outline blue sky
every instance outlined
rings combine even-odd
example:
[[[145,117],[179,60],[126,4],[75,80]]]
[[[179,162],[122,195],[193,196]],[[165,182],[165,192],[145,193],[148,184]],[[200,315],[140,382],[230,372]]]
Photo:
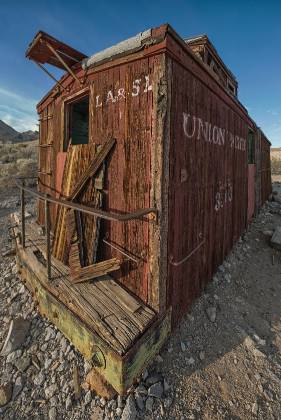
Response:
[[[37,31],[41,29],[89,55],[148,28],[169,22],[182,37],[207,33],[225,62],[236,76],[239,83],[239,98],[251,115],[276,147],[281,145],[281,2],[277,0],[202,1],[198,0],[186,1],[121,1],[69,1],[12,0],[8,1],[0,0],[0,118],[19,130],[23,130],[36,128],[37,118],[34,106],[52,85],[52,81],[32,62],[25,59],[25,50]]]

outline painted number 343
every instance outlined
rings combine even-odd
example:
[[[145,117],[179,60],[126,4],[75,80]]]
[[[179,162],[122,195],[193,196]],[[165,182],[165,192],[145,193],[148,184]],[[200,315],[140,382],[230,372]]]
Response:
[[[215,195],[215,211],[218,211],[222,209],[227,203],[232,202],[233,196],[233,186],[231,182],[227,180],[227,182],[219,184],[219,188]]]

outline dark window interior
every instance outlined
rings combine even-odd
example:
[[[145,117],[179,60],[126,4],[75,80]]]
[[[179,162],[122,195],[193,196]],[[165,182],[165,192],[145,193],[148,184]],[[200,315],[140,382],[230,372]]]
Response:
[[[70,141],[72,145],[87,144],[89,140],[89,96],[83,98],[68,105],[69,106],[68,113],[68,126],[67,146]]]
[[[248,164],[254,164],[255,162],[255,142],[254,135],[253,131],[249,130],[248,137]]]

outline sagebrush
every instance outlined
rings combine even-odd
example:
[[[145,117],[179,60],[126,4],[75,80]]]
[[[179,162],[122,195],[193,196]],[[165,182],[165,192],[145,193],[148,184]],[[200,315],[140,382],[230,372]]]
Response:
[[[14,179],[17,177],[26,177],[37,176],[37,170],[38,166],[37,161],[38,141],[33,141],[31,142],[26,142],[14,144],[0,144],[0,188],[1,190],[15,186]],[[32,184],[34,181],[29,180],[29,184]]]

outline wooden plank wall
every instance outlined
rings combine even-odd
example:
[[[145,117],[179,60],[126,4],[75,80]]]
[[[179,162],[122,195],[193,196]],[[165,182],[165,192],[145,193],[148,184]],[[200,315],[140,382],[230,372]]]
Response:
[[[60,144],[61,132],[58,128],[61,124],[61,101],[58,99],[53,99],[46,107],[39,112],[39,121],[40,125],[39,132],[39,146],[38,159],[39,163],[38,184],[38,191],[46,193],[55,196],[56,194],[56,160],[57,154],[60,150]],[[38,203],[38,222],[42,225],[44,225],[44,203],[39,200]],[[51,224],[53,230],[55,225],[56,207],[54,204],[50,204]]]
[[[83,89],[89,88],[90,104],[90,144],[101,145],[109,138],[116,138],[117,144],[106,168],[103,204],[103,209],[112,212],[123,213],[132,212],[138,209],[150,207],[155,205],[151,200],[151,152],[153,145],[153,118],[152,114],[153,104],[153,97],[152,86],[157,80],[160,63],[160,56],[152,56],[148,58],[144,58],[88,74]],[[98,260],[110,259],[116,257],[121,259],[121,270],[117,275],[113,274],[123,285],[147,303],[149,299],[149,222],[137,220],[125,223],[101,221],[101,239],[106,235],[109,241],[128,251],[140,259],[138,267],[134,262],[130,262],[123,256],[100,241]],[[48,99],[45,105],[40,105],[40,116],[50,112],[52,106],[54,110],[54,118],[48,124],[41,122],[40,143],[45,142],[49,131],[53,132],[54,144],[52,162],[56,162],[57,153],[63,151],[63,136],[62,121],[64,101],[77,92],[81,91],[80,85],[75,82],[70,87],[69,95],[64,93],[56,99]],[[51,177],[41,176],[40,190],[54,193],[56,182],[56,170],[53,164]],[[44,167],[46,156],[41,152],[40,167]],[[44,218],[43,210],[39,205],[39,219],[41,223]],[[52,215],[53,227],[56,219],[54,211]]]
[[[256,165],[254,164],[248,164],[248,213],[247,218],[248,222],[250,222],[254,216],[255,210],[255,185],[256,169]]]
[[[151,90],[147,90],[146,77],[149,77],[149,87],[154,75],[154,69],[157,64],[157,58],[153,57],[148,59],[144,59],[112,68],[95,75],[90,93],[91,125],[90,129],[91,141],[101,144],[111,137],[118,141],[107,169],[105,177],[105,186],[104,209],[113,212],[128,213],[138,209],[149,207],[154,204],[150,202],[151,177],[152,119],[153,96]],[[106,235],[110,241],[141,259],[139,265],[129,261],[116,251],[101,243],[100,254],[100,260],[116,257],[121,259],[121,273],[112,275],[126,287],[138,296],[146,303],[148,303],[148,292],[149,270],[148,258],[149,240],[149,223],[137,220],[126,223],[122,223],[106,221],[101,221],[101,238]],[[116,99],[112,100],[111,93]]]
[[[270,149],[270,144],[262,132],[261,133],[261,204],[264,204],[266,200],[268,200],[269,196],[272,192],[271,173]]]
[[[261,206],[261,132],[257,127],[254,134],[255,138],[255,163],[256,167],[255,178],[255,214],[257,215]]]
[[[172,305],[173,322],[174,326],[186,312],[196,296],[198,296],[231,249],[234,243],[245,229],[247,221],[247,164],[246,143],[249,122],[246,117],[221,89],[210,89],[212,82],[210,77],[206,74],[205,81],[196,77],[196,62],[189,68],[179,64],[176,60],[172,60],[172,95],[169,200],[169,259],[179,261],[189,254],[204,240],[204,244],[185,262],[178,266],[168,263],[167,306]],[[245,140],[232,142],[230,133]],[[225,141],[219,135],[219,128],[223,129],[224,133],[220,132]]]

